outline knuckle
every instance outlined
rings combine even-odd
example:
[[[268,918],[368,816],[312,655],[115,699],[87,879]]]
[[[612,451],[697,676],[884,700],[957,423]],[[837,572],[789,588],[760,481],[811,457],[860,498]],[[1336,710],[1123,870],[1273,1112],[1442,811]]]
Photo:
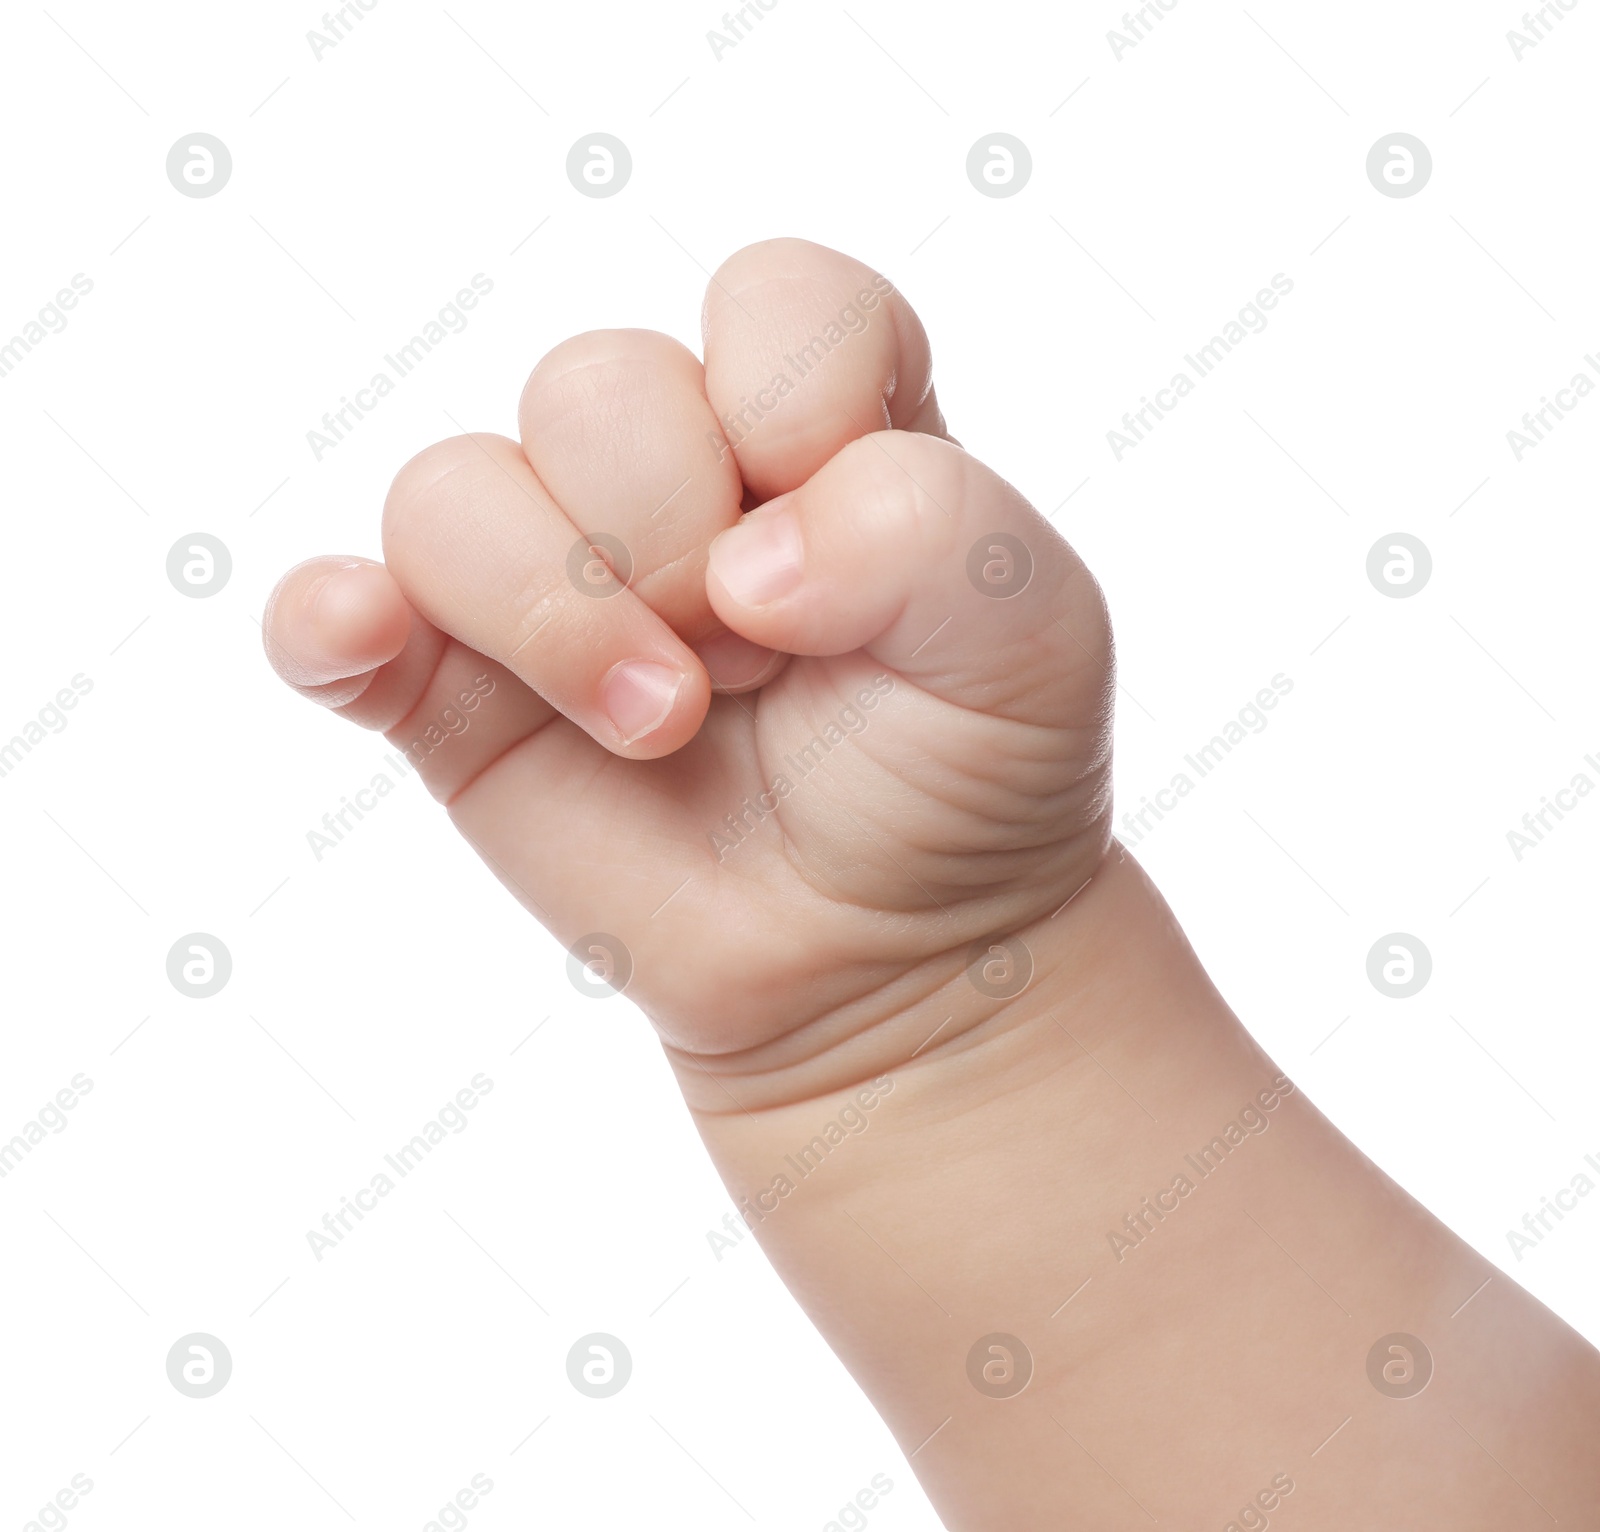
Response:
[[[492,453],[506,447],[520,453],[516,444],[497,436],[461,436],[444,439],[425,448],[400,468],[392,483],[383,507],[382,530],[386,553],[403,548],[408,533],[456,507],[487,472],[499,473]]]
[[[684,345],[664,333],[643,329],[613,329],[584,332],[560,342],[537,363],[524,385],[518,407],[519,428],[525,443],[540,432],[578,411],[577,428],[592,434],[613,422],[602,420],[591,423],[585,418],[592,408],[659,391],[681,379],[697,391],[700,387],[700,363]]]
[[[591,615],[578,607],[578,598],[563,575],[549,567],[539,567],[506,596],[506,664],[515,671],[527,664],[531,652],[537,653],[535,642],[546,628],[559,617],[566,616],[566,623],[557,621],[552,633],[561,634]]]
[[[839,459],[860,475],[864,514],[910,546],[936,551],[953,543],[969,465],[965,454],[940,438],[889,430],[858,439],[840,452]]]

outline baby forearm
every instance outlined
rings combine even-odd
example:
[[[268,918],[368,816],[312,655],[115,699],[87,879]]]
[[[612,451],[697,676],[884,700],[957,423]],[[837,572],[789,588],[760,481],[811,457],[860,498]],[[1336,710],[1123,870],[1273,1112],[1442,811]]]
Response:
[[[1021,933],[1038,971],[1012,1001],[963,992],[963,970],[876,1030],[932,1040],[885,1063],[879,1039],[858,1035],[832,1049],[871,1062],[872,1077],[780,1106],[739,1109],[748,1080],[772,1091],[772,1057],[677,1061],[708,1146],[773,1263],[885,1417],[950,1528],[1128,1527],[1175,1520],[1186,1526],[1345,1528],[1391,1512],[1462,1530],[1530,1525],[1600,1503],[1592,1430],[1600,1414],[1600,1356],[1394,1185],[1331,1126],[1251,1040],[1209,983],[1156,891],[1118,847],[1071,907]],[[804,1058],[782,1066],[818,1072],[823,1062]]]

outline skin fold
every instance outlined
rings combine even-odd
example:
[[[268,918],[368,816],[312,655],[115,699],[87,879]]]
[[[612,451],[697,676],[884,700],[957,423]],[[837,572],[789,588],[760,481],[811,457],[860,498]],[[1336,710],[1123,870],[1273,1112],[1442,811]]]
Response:
[[[406,748],[466,839],[525,906],[651,1017],[727,1189],[784,1280],[882,1414],[950,1529],[1266,1528],[1600,1526],[1600,1354],[1432,1217],[1344,1139],[1253,1041],[1212,986],[1159,894],[1110,831],[1114,646],[1096,582],[1048,522],[946,432],[922,324],[887,276],[803,240],[774,240],[738,252],[711,279],[703,312],[704,359],[651,331],[597,331],[557,345],[532,372],[518,408],[519,440],[476,434],[432,446],[400,470],[383,511],[384,561],[319,557],[288,572],[262,624],[273,665],[301,693]]]

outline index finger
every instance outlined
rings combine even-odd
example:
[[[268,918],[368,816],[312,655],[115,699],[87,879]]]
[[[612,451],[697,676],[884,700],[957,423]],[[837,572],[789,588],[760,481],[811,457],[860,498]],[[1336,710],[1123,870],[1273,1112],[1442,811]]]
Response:
[[[721,265],[708,286],[703,319],[706,390],[748,488],[758,501],[798,488],[848,443],[873,432],[891,428],[947,436],[933,388],[930,347],[920,319],[887,277],[849,256],[800,239],[777,239],[746,247]]]

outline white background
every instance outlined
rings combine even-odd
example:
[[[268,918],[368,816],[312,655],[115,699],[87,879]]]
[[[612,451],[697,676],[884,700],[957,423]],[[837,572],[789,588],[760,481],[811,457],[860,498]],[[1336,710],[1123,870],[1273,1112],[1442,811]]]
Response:
[[[1600,1338],[1600,1196],[1516,1262],[1505,1234],[1600,1151],[1593,993],[1597,796],[1517,862],[1505,834],[1600,751],[1594,680],[1594,398],[1518,463],[1505,434],[1596,351],[1593,81],[1600,7],[1579,3],[1554,35],[1515,59],[1512,3],[1219,7],[1181,0],[1148,38],[1114,58],[1115,5],[983,7],[938,18],[914,3],[782,1],[718,60],[710,4],[424,5],[385,0],[318,62],[310,6],[58,4],[8,14],[1,344],[80,271],[94,291],[0,383],[5,530],[1,740],[82,673],[94,689],[0,784],[6,945],[0,1136],[10,1136],[79,1071],[94,1089],[0,1186],[1,1527],[20,1527],[77,1472],[94,1480],[73,1527],[419,1527],[477,1472],[495,1482],[470,1525],[815,1529],[880,1471],[896,1486],[869,1520],[885,1532],[937,1526],[891,1439],[749,1242],[715,1260],[705,1236],[728,1209],[645,1024],[625,1002],[580,999],[553,942],[506,899],[413,777],[319,863],[306,833],[382,766],[385,743],[320,715],[271,678],[255,621],[280,570],[318,551],[378,553],[378,507],[395,468],[455,425],[512,432],[519,385],[547,347],[584,327],[651,325],[695,345],[706,272],[747,241],[788,233],[844,248],[887,273],[924,315],[951,430],[1049,512],[1103,580],[1121,639],[1118,795],[1135,807],[1279,672],[1295,683],[1283,705],[1139,847],[1229,999],[1299,1085],[1390,1173],[1582,1331]],[[305,1235],[480,1070],[495,1082],[470,1121],[320,1264]],[[494,290],[454,336],[319,463],[305,434],[478,271]],[[1117,462],[1105,433],[1280,271],[1295,290],[1148,439]],[[566,1349],[590,1330],[624,1338],[636,1373],[615,1399],[587,1400],[566,1381]],[[235,1360],[228,1388],[196,1402],[167,1383],[167,1348],[192,1330],[222,1337]],[[565,179],[568,146],[598,130],[630,145],[633,180],[613,199],[585,199]],[[1013,198],[982,198],[965,179],[967,149],[996,130],[1031,146],[1033,179]],[[234,976],[212,1000],[180,997],[165,975],[168,947],[195,930],[227,943]],[[165,178],[168,147],[199,130],[229,145],[233,178],[215,198],[183,198]],[[1415,198],[1379,196],[1364,172],[1369,147],[1399,130],[1430,146],[1434,176]],[[1387,999],[1365,977],[1368,948],[1395,930],[1427,944],[1434,977],[1414,999]],[[1396,530],[1422,538],[1435,570],[1419,595],[1391,600],[1366,578],[1368,548]],[[227,588],[189,600],[166,579],[168,548],[201,530],[232,551]]]

